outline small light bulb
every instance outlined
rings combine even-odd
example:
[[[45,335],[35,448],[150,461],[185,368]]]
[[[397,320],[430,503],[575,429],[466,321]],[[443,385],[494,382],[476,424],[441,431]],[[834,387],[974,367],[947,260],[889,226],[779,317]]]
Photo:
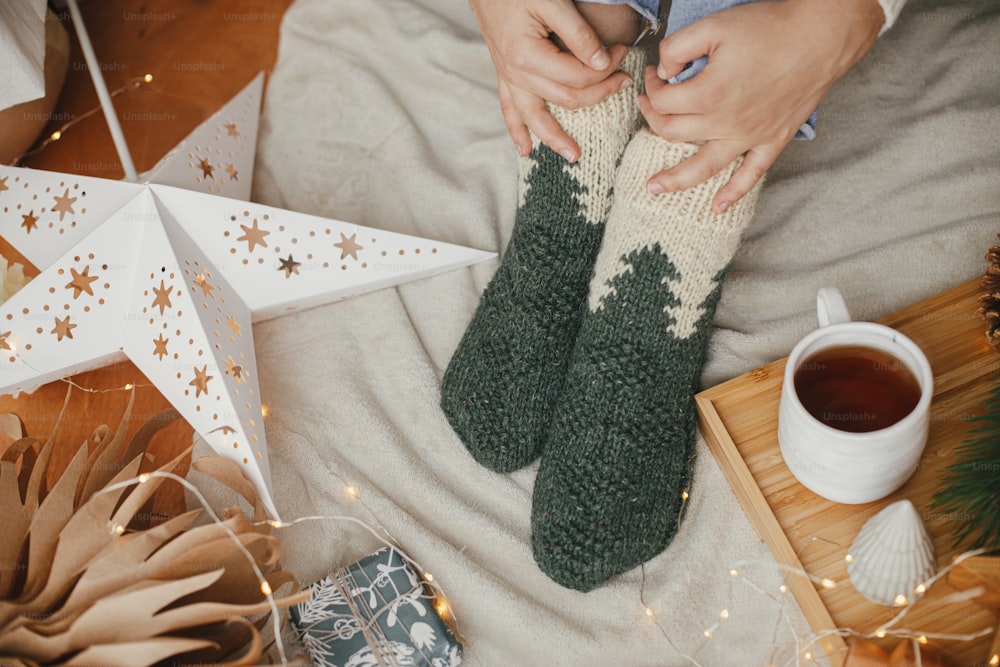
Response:
[[[283,522],[279,520],[272,520],[268,522],[270,526],[276,529],[280,529],[284,526]]]
[[[433,583],[434,579],[433,575],[430,573],[425,573],[424,576],[425,580],[430,583]]]
[[[726,608],[722,610],[721,611],[719,615],[721,619],[728,619],[730,615],[730,609]]]
[[[852,563],[854,559],[853,560],[853,555],[848,553],[845,557],[845,561],[848,563]]]
[[[645,615],[649,617],[653,617],[654,615],[654,610],[650,607],[647,606],[645,609]]]
[[[806,652],[803,657],[804,657],[805,660],[810,661],[811,661],[813,657],[811,653],[810,652]]]
[[[260,587],[261,592],[266,596],[270,596],[272,593],[272,589],[267,581],[262,581]]]
[[[687,490],[683,490],[681,496],[683,501],[684,501],[688,500],[689,496],[689,494]]]
[[[147,473],[143,473],[138,476],[138,482],[141,484],[146,482],[150,479],[150,475]]]
[[[131,383],[126,383],[128,384],[124,385],[124,389],[127,391],[132,390],[134,387],[135,386]]]
[[[126,530],[124,526],[120,524],[115,524],[113,528],[113,533],[116,535],[122,535],[125,531]]]
[[[783,584],[779,587],[779,592],[783,595],[787,594],[788,590],[788,589],[787,585]]]
[[[926,645],[928,642],[928,638],[924,635],[919,635],[917,638],[918,643],[922,645]]]
[[[921,595],[925,593],[927,589],[925,585],[924,584],[920,584],[915,587],[914,591],[916,595]]]
[[[349,484],[344,487],[345,494],[350,498],[355,499],[359,496],[359,491],[357,487],[353,485]]]
[[[907,596],[900,594],[894,598],[893,603],[894,606],[905,606],[908,602]]]
[[[262,417],[266,418],[269,416],[270,412],[269,408],[266,404],[262,404],[261,409],[261,413]]]
[[[705,638],[710,639],[712,639],[713,635],[711,631],[712,630],[706,629],[703,634],[704,634]]]
[[[439,616],[444,617],[449,611],[449,606],[447,601],[444,597],[440,597],[435,599],[434,605],[435,609]]]
[[[1000,654],[993,654],[988,663],[990,667],[997,667],[1000,663]]]
[[[879,638],[883,638],[886,636],[887,632],[884,628],[880,628],[875,631],[875,636]]]
[[[53,132],[50,136],[50,137],[52,141],[56,141],[60,140],[61,136],[62,136],[61,131],[58,130]]]
[[[820,582],[822,587],[827,590],[832,589],[836,587],[836,582],[828,578],[822,578]]]
[[[739,576],[739,574],[738,570],[734,569],[731,569],[729,573],[731,577],[735,577]]]
[[[153,75],[149,73],[148,73],[144,75],[143,80],[146,83],[151,83],[153,79]]]

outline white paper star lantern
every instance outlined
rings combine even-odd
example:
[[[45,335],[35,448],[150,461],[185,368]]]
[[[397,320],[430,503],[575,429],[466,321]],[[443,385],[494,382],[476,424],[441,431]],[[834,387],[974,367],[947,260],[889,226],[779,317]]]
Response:
[[[217,452],[243,465],[273,518],[279,518],[272,497],[251,323],[483,261],[495,254],[232,199],[249,195],[262,82],[261,76],[180,144],[146,175],[151,181],[139,184],[0,166],[0,234],[42,272],[0,308],[0,393],[20,391],[125,358],[130,359]],[[205,194],[184,187],[219,193]]]

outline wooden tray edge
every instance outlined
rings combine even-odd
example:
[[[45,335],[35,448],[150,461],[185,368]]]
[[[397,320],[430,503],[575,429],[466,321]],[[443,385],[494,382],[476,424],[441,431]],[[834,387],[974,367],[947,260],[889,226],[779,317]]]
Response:
[[[805,571],[792,546],[724,425],[712,401],[712,388],[695,395],[699,428],[709,448],[759,536],[767,545],[778,563],[799,572]],[[842,636],[835,634],[821,634],[836,629],[836,624],[811,581],[806,576],[794,575],[786,577],[788,585],[814,632],[821,635],[819,642],[833,667],[842,667],[848,647]]]

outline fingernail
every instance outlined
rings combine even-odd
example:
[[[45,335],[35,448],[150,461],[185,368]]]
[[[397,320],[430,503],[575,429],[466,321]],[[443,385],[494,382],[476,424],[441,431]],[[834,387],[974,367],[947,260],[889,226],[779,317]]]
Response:
[[[568,149],[563,149],[559,151],[560,155],[570,162],[575,162],[575,155],[573,151],[567,148]]]
[[[633,82],[632,82],[631,78],[625,78],[622,82],[620,86],[620,90],[624,90],[631,87]]]
[[[651,182],[647,184],[647,188],[648,192],[654,195],[662,194],[665,192],[664,188],[660,183],[656,182]]]
[[[668,76],[666,70],[661,64],[657,69],[657,74],[659,78],[663,80],[667,80]]]
[[[718,211],[719,213],[723,213],[729,208],[730,204],[730,202],[724,201],[718,205]]]
[[[610,64],[610,57],[607,52],[602,49],[594,54],[591,60],[591,65],[598,70],[605,70]]]

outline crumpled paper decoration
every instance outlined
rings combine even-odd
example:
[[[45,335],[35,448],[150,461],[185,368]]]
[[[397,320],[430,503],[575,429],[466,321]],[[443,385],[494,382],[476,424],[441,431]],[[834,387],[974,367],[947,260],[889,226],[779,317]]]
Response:
[[[236,464],[216,456],[204,458],[194,464],[198,469],[243,494],[255,509],[255,524],[238,509],[228,511],[221,523],[194,524],[203,510],[190,511],[148,527],[148,502],[165,478],[152,475],[143,483],[110,488],[144,473],[145,448],[152,437],[176,418],[177,413],[156,415],[125,443],[131,401],[117,430],[100,426],[88,441],[93,447],[82,446],[50,489],[46,482],[58,427],[44,444],[26,435],[20,420],[15,415],[0,415],[0,589],[0,665],[104,664],[142,666],[173,658],[188,664],[256,664],[265,651],[259,630],[266,618],[254,618],[270,610],[258,577],[240,545],[248,551],[272,591],[289,585],[293,594],[274,600],[279,608],[304,600],[308,593],[295,593],[295,578],[278,567],[278,544],[263,519],[264,510],[253,488]],[[191,450],[157,469],[161,472],[173,471]]]

